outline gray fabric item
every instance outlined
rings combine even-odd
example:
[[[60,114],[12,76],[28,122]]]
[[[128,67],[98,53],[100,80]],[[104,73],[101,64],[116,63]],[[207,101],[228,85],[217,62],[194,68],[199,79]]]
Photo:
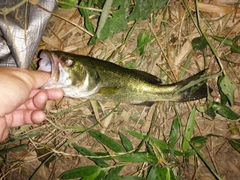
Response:
[[[37,49],[43,33],[48,22],[51,16],[51,14],[35,6],[30,3],[25,3],[15,10],[11,12],[6,15],[7,23],[2,14],[2,8],[7,8],[11,7],[23,1],[21,0],[0,0],[0,53],[0,66],[16,66],[22,68],[28,68],[33,59]],[[42,7],[50,11],[52,11],[56,8],[57,4],[55,0],[40,0],[38,4]]]

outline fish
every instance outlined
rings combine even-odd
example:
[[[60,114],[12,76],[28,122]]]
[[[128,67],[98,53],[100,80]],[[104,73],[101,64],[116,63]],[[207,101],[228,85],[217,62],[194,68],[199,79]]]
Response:
[[[193,86],[190,83],[204,74],[205,70],[201,71],[193,76],[178,82],[170,84],[163,84],[159,78],[149,73],[139,70],[126,68],[108,61],[97,59],[92,57],[74,54],[61,51],[56,51],[42,50],[39,54],[38,70],[41,71],[50,72],[51,76],[47,83],[42,87],[43,89],[60,88],[64,90],[64,96],[72,98],[82,98],[105,101],[123,102],[133,104],[138,104],[161,101],[168,101],[183,102],[197,100],[207,97],[209,91],[206,82],[199,83]]]

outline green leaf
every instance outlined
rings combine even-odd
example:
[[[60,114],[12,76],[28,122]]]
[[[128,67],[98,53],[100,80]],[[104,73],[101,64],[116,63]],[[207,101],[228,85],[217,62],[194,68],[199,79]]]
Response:
[[[106,173],[107,175],[106,171],[103,170],[102,169],[98,175],[94,180],[101,180],[105,179]]]
[[[228,141],[233,148],[240,153],[240,139],[229,139]]]
[[[98,28],[101,28],[101,30],[97,30],[98,34],[95,34],[93,38],[90,40],[89,44],[91,45],[95,43],[100,40],[105,39],[115,33],[120,32],[126,29],[127,28],[127,24],[128,22],[126,17],[128,16],[129,1],[127,0],[119,0],[117,1],[113,1],[112,6],[112,11],[111,16],[109,13],[107,21],[106,19],[103,27],[102,25]],[[102,14],[105,16],[106,16],[104,13]]]
[[[207,141],[208,137],[209,136],[196,136],[191,139],[191,144],[195,146],[195,148],[198,148],[199,150],[203,148],[205,145]]]
[[[232,120],[236,120],[240,118],[240,116],[233,111],[227,106],[219,103],[217,102],[208,102],[207,105],[207,109],[205,109],[205,113],[211,117],[211,118],[215,118],[216,117],[216,113],[217,113],[222,116]]]
[[[135,60],[131,61],[124,65],[125,68],[132,69],[136,69],[137,62],[138,61]]]
[[[240,116],[233,111],[228,107],[224,105],[222,105],[216,102],[215,101],[212,105],[212,107],[215,111],[216,109],[216,112],[222,116],[232,120],[236,120],[239,119]]]
[[[155,138],[151,138],[151,141],[149,142],[152,142],[158,146],[164,154],[168,154],[169,152],[167,143],[161,140]]]
[[[193,149],[189,150],[188,150],[184,152],[185,157],[190,157],[194,155],[196,155],[196,151]]]
[[[127,152],[128,151],[132,151],[133,150],[133,146],[131,142],[126,136],[119,132],[119,135],[121,139],[123,145]]]
[[[205,113],[213,119],[217,116],[216,115],[215,111],[212,107],[213,102],[212,104],[212,102],[207,102],[207,107],[205,111]]]
[[[100,172],[98,174],[96,173],[93,174],[88,176],[84,176],[84,177],[80,179],[83,180],[97,180],[95,179],[99,176]],[[102,171],[101,170],[101,172],[102,172]]]
[[[120,179],[122,180],[146,180],[146,178],[139,177],[135,176],[125,176]]]
[[[81,13],[84,18],[85,28],[94,35],[89,43],[90,45],[107,38],[111,36],[112,34],[120,32],[126,30],[128,26],[128,22],[133,21],[137,21],[141,19],[145,19],[149,17],[153,12],[162,8],[169,0],[163,0],[159,1],[153,0],[134,0],[134,2],[130,2],[129,0],[98,0],[92,1],[82,0],[79,6],[86,7],[96,7],[102,8],[102,12],[98,20],[99,23],[95,34],[94,31],[93,24],[89,18],[89,16],[99,14],[88,9],[80,8]]]
[[[156,168],[157,179],[162,180],[175,180],[175,177],[171,168],[167,167],[162,167],[164,168]]]
[[[240,39],[240,36],[235,36],[237,37],[233,38],[233,44],[237,44]]]
[[[153,155],[149,155],[151,154],[144,152],[141,152],[137,153],[123,154],[114,156],[111,158],[118,160],[122,162],[158,162],[157,158]]]
[[[144,33],[139,34],[137,40],[137,50],[139,51],[140,55],[143,55],[144,51],[144,47],[153,39],[153,36],[150,34],[146,32],[142,32]]]
[[[70,9],[74,7],[74,5],[79,1],[77,0],[59,0],[57,1],[59,6],[62,8],[66,9]]]
[[[168,145],[170,149],[175,149],[176,142],[177,144],[179,130],[180,122],[179,118],[178,118],[174,119],[174,120],[172,124],[171,131],[169,137]]]
[[[121,152],[125,152],[125,149],[119,144],[114,140],[111,138],[100,132],[94,131],[90,131],[89,134],[93,137],[98,140],[103,144],[114,151],[115,152],[119,153]]]
[[[32,131],[32,132],[30,131],[29,133],[25,134],[19,134],[16,136],[10,135],[10,140],[5,143],[0,143],[0,147],[3,146],[10,145],[8,144],[13,144],[14,142],[18,142],[24,139],[28,139],[34,137],[35,137],[44,133],[45,132],[37,131]]]
[[[240,38],[240,36],[236,36],[235,38],[231,39],[225,37],[213,36],[213,39],[218,40],[216,41],[222,42],[226,45],[231,47],[231,52],[238,53],[240,53],[240,46],[237,45],[237,43]]]
[[[174,153],[176,156],[183,156],[183,152],[179,151],[180,150],[175,150]]]
[[[219,84],[223,93],[227,96],[231,106],[232,105],[234,104],[234,92],[236,88],[236,87],[235,83],[231,81],[228,77],[228,76],[225,75],[220,82],[220,84]]]
[[[96,163],[96,165],[100,166],[101,167],[108,167],[109,165],[103,161],[103,160],[99,158],[97,154],[89,150],[84,147],[76,145],[77,144],[72,144],[75,149],[80,153],[85,156],[96,156],[96,158],[90,157],[92,158],[88,158],[90,159]]]
[[[6,148],[2,149],[1,147],[0,156],[1,156],[6,154],[10,152],[13,152],[17,154],[23,152],[23,151],[27,151],[28,149],[28,145],[27,144],[23,144],[21,145],[15,146],[11,148]],[[45,155],[44,158],[46,159]]]
[[[232,51],[230,52],[239,53],[240,53],[240,46],[235,45],[233,46],[232,46],[230,50]]]
[[[60,174],[59,178],[62,179],[68,179],[79,178],[87,176],[89,176],[93,175],[93,174],[97,176],[100,173],[101,169],[100,167],[96,166],[85,166],[83,167],[82,167],[66,171]]]
[[[91,11],[86,9],[80,8],[79,9],[79,10],[81,14],[84,18],[84,23],[85,27],[90,33],[94,34],[94,28],[92,23],[89,18],[89,17],[91,13]],[[80,4],[80,6],[85,7],[91,7],[91,4],[87,3],[89,2],[81,1]]]
[[[200,145],[205,144],[206,144],[208,137],[209,136],[196,136],[192,138],[191,137],[191,142],[194,144],[202,144]]]
[[[149,172],[147,176],[147,180],[153,180],[154,179],[155,180],[157,176],[156,171],[156,166],[152,166],[152,168],[151,166]],[[158,166],[158,165],[157,164],[157,166]]]
[[[192,110],[188,119],[188,121],[187,126],[185,130],[184,137],[183,141],[182,146],[183,151],[186,152],[188,150],[189,146],[189,142],[192,137],[194,129],[195,115],[196,109],[195,105]]]
[[[118,175],[124,166],[118,166],[116,167],[111,169],[108,174],[104,180],[112,180],[123,179],[118,176]]]
[[[99,21],[99,22],[96,33],[96,37],[99,38],[101,34],[101,32],[105,25],[107,20],[110,13],[111,7],[113,3],[113,0],[105,0],[104,7],[103,7]]]
[[[142,140],[145,139],[146,135],[146,134],[134,131],[128,130],[125,131],[129,133],[129,134]]]
[[[154,152],[152,145],[152,143],[151,142],[147,142],[145,143],[146,147],[146,152],[150,153],[148,154],[154,155],[154,153],[156,157],[158,157],[157,153],[159,152]]]
[[[198,50],[202,51],[206,48],[208,44],[204,36],[199,36],[201,37],[197,37],[192,40],[192,46],[194,50]]]
[[[149,17],[151,13],[162,8],[168,1],[169,0],[134,0],[134,6],[128,19],[128,21],[132,21],[132,20],[136,21],[141,19],[145,19]]]
[[[224,76],[219,76],[217,84],[218,84],[219,92],[221,100],[221,104],[225,105],[228,101],[228,97],[224,94],[220,86],[220,82],[221,82]]]
[[[212,38],[217,41],[222,43],[222,41],[225,45],[229,46],[232,46],[233,44],[233,40],[225,37],[215,36],[212,37]]]

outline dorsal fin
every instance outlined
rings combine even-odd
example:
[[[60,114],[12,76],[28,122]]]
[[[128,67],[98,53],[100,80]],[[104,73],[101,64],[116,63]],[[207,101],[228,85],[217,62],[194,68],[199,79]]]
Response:
[[[161,80],[157,77],[153,75],[146,72],[134,69],[131,69],[133,72],[142,77],[148,82],[152,84],[161,84],[162,83]]]

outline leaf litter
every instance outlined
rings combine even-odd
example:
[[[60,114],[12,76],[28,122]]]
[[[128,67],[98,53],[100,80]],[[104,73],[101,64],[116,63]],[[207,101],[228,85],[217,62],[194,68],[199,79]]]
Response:
[[[172,123],[176,121],[176,116],[180,119],[180,123],[183,128],[179,135],[175,134],[174,139],[178,138],[177,148],[181,147],[181,134],[187,126],[190,113],[194,107],[204,106],[205,100],[194,102],[182,103],[160,102],[150,107],[123,104],[118,104],[114,102],[92,102],[82,99],[75,99],[63,98],[60,102],[48,102],[47,109],[47,119],[43,124],[12,130],[11,135],[16,141],[0,148],[15,147],[20,144],[28,144],[28,149],[22,149],[17,152],[11,151],[1,156],[8,164],[1,161],[2,171],[2,177],[6,179],[27,179],[32,176],[37,179],[55,179],[63,172],[74,168],[91,166],[95,164],[86,157],[80,154],[72,147],[72,143],[82,146],[94,152],[107,152],[113,156],[113,150],[101,144],[86,132],[93,130],[103,133],[120,144],[119,131],[131,141],[134,148],[141,144],[141,139],[126,132],[128,130],[139,132],[146,134],[150,131],[150,136],[168,143],[168,137],[174,138],[171,133]],[[188,8],[194,11],[195,7],[193,1],[189,1],[187,7],[180,0],[174,3],[170,1],[164,14],[161,10],[152,14],[148,19],[140,21],[133,29],[131,33],[129,29],[125,31],[115,34],[109,38],[88,46],[91,36],[63,20],[54,16],[51,19],[42,39],[39,49],[61,50],[108,60],[116,62],[123,66],[132,63],[138,69],[149,72],[161,78],[163,83],[168,83],[180,80],[179,74],[183,71],[181,79],[191,76],[207,66],[209,75],[219,71],[220,69],[211,51],[207,49],[204,59],[202,51],[196,51],[191,55],[189,63],[184,65],[187,57],[192,50],[191,42],[194,38],[199,37],[198,31],[193,24],[187,11]],[[213,119],[205,114],[195,111],[194,136],[204,136],[212,134],[217,136],[208,136],[206,143],[200,152],[218,175],[223,179],[238,179],[240,166],[240,154],[229,145],[228,138],[240,139],[239,128],[239,122],[230,120],[218,115]],[[219,1],[212,2],[204,1],[199,3],[199,8],[201,15],[200,25],[209,35],[225,36],[232,38],[239,34],[238,21],[238,10],[235,17],[229,2]],[[237,86],[234,96],[234,102],[231,109],[240,115],[239,101],[240,97],[239,92],[239,54],[231,52],[229,48],[220,43],[210,39],[221,58],[228,78],[232,80]],[[191,156],[188,161],[184,161],[182,156],[174,157],[175,165],[172,164],[175,172],[180,179],[216,179],[200,158]],[[76,8],[70,9],[58,9],[55,13],[84,28],[84,19]],[[123,168],[120,175],[141,175],[147,168],[149,164],[131,163]],[[141,56],[138,52],[133,53],[138,46],[139,35],[147,32],[155,38],[144,45],[144,48],[140,48]],[[213,78],[207,82],[214,91],[209,98],[220,103],[220,96],[218,92],[217,79]],[[52,160],[39,168],[39,165],[53,152]],[[94,16],[89,16],[95,26],[97,22]],[[153,148],[154,152],[158,153],[158,148],[165,146],[158,144],[160,146]],[[152,125],[152,119],[156,108],[156,118]],[[238,141],[231,141],[236,148]],[[145,146],[141,146],[141,151],[146,151]],[[161,163],[171,163],[164,159]],[[157,168],[151,171],[160,172]],[[208,9],[210,4],[212,12]],[[135,25],[130,23],[129,27]],[[171,142],[171,147],[175,146]],[[108,162],[113,166],[113,162]]]

